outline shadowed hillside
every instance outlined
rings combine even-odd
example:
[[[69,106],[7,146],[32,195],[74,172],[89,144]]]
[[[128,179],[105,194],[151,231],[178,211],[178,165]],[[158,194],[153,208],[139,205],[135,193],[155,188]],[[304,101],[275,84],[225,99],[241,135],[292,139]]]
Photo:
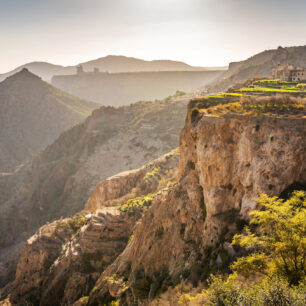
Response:
[[[93,109],[97,108],[97,104],[79,99],[61,91],[46,83],[38,77],[24,68],[22,71],[8,78],[0,84],[0,172],[7,172],[14,171],[15,167],[28,160],[35,155],[47,145],[60,135],[60,133],[78,123],[87,117]]]
[[[31,236],[36,229],[48,221],[75,213],[82,209],[97,183],[114,174],[139,167],[178,146],[179,133],[184,123],[186,110],[186,99],[174,99],[169,101],[141,102],[128,106],[118,108],[102,107],[96,110],[82,123],[61,134],[61,136],[29,163],[14,174],[0,177],[0,232],[4,234],[0,238],[0,279],[5,281],[10,272],[14,271],[17,257],[25,240]]]

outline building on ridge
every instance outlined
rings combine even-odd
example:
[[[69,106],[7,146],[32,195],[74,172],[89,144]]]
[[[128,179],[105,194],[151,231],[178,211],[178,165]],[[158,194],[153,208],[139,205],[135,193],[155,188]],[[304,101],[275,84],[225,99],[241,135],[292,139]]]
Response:
[[[278,64],[278,66],[272,70],[272,74],[270,78],[273,79],[278,79],[282,81],[295,82],[305,82],[306,80],[306,68],[296,67],[295,67],[291,65],[282,65]]]

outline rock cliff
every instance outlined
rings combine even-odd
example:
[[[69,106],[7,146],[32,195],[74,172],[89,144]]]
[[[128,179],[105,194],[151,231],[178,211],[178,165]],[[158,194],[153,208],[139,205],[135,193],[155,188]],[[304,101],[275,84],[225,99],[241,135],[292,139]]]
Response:
[[[281,118],[262,116],[252,116],[231,113],[220,116],[211,116],[199,113],[195,119],[190,108],[184,128],[181,134],[180,151],[181,149],[179,183],[168,192],[156,200],[134,229],[133,239],[118,258],[101,275],[89,297],[89,304],[99,304],[114,299],[120,299],[122,304],[146,304],[171,286],[175,286],[182,280],[187,280],[195,285],[206,278],[210,272],[226,267],[237,251],[230,244],[233,234],[240,231],[242,226],[248,219],[248,212],[255,208],[254,198],[262,191],[272,195],[278,195],[295,184],[306,184],[306,142],[305,135],[306,129],[305,118]],[[109,282],[111,276],[116,274],[116,280]]]

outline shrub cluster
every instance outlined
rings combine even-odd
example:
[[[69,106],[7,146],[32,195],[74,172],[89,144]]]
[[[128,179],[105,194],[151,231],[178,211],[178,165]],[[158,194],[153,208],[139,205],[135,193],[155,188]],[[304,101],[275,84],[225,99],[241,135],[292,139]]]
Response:
[[[306,295],[306,274],[305,270],[306,250],[306,191],[294,191],[289,199],[285,200],[263,194],[256,201],[262,206],[262,210],[256,210],[250,213],[252,217],[250,221],[252,228],[246,227],[244,233],[234,237],[233,244],[237,244],[250,251],[249,255],[240,258],[231,265],[232,273],[225,280],[220,276],[211,276],[208,287],[195,297],[191,297],[187,294],[181,296],[180,303],[185,305],[199,303],[206,305],[271,306],[300,306],[305,305]]]
[[[220,277],[212,277],[210,281],[210,286],[208,290],[204,291],[199,295],[197,296],[197,300],[202,299],[202,303],[205,305],[244,306],[293,306],[291,305],[300,306],[305,305],[305,300],[306,296],[305,291],[305,284],[301,283],[299,286],[291,287],[283,280],[279,278],[272,278],[266,279],[258,284],[253,283],[245,287],[237,284],[237,280],[234,276],[229,278],[225,281]],[[188,302],[188,296],[184,295],[180,301],[182,305],[187,300]]]

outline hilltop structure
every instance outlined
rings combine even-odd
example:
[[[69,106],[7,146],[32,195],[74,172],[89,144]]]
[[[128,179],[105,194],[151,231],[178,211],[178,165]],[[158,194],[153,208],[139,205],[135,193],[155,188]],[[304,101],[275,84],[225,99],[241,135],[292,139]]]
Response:
[[[306,68],[296,67],[295,67],[291,65],[281,65],[279,64],[276,68],[272,70],[272,73],[271,78],[274,79],[278,79],[282,81],[296,82],[301,81],[306,81]]]
[[[76,67],[76,75],[82,75],[86,73],[87,74],[93,74],[91,73],[97,74],[101,73],[99,69],[100,68],[94,67],[92,72],[85,72],[82,65],[80,65]],[[102,72],[103,74],[108,72]]]

